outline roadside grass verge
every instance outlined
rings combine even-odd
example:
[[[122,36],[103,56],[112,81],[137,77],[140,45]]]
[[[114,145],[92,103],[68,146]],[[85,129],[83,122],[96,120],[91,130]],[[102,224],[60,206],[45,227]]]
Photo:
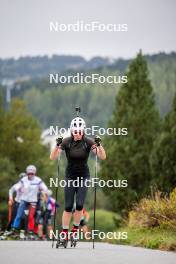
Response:
[[[176,251],[176,232],[171,230],[162,229],[158,227],[146,229],[147,228],[135,228],[125,227],[117,230],[117,232],[127,232],[128,236],[127,239],[121,239],[117,240],[117,239],[112,240],[108,240],[107,242],[115,244],[121,244],[125,245],[138,246],[153,249],[157,249],[169,251]]]

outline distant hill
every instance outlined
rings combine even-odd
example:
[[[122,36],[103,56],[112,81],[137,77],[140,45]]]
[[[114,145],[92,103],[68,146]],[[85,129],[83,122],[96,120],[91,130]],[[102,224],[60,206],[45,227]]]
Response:
[[[45,78],[50,73],[60,73],[72,70],[75,71],[80,71],[80,70],[84,71],[97,69],[107,67],[111,70],[112,69],[117,69],[121,72],[124,72],[127,66],[131,60],[123,59],[121,58],[112,60],[108,58],[98,57],[94,57],[90,60],[86,60],[80,56],[53,55],[52,57],[44,56],[29,57],[29,56],[18,58],[20,59],[0,59],[0,84],[5,79],[24,79],[24,80],[40,78]],[[147,61],[152,64],[155,63],[160,63],[164,60],[176,60],[176,52],[169,53],[171,54],[160,53],[152,55],[146,55]]]
[[[111,61],[107,58],[97,57],[92,58],[92,59],[87,61],[83,57],[79,56],[68,56],[54,55],[51,57],[46,56],[26,57],[22,57],[18,59],[0,59],[0,83],[4,79],[16,79],[23,78],[21,79],[41,78],[46,77],[50,73],[59,73],[64,72],[70,70],[80,70],[78,69],[88,70],[106,66],[110,65]]]
[[[46,56],[40,57],[26,57],[16,60],[12,59],[8,60],[0,60],[0,77],[1,81],[7,79],[18,80],[11,93],[12,97],[19,97],[25,100],[27,106],[30,111],[39,121],[43,129],[46,129],[49,125],[53,125],[59,123],[65,126],[69,125],[68,122],[72,118],[74,106],[78,104],[82,107],[82,114],[86,119],[89,124],[97,124],[105,127],[112,113],[114,103],[114,99],[119,89],[119,85],[95,84],[80,84],[58,85],[49,85],[49,73],[63,73],[67,74],[79,71],[83,71],[87,73],[95,72],[105,75],[114,75],[123,74],[126,70],[131,60],[119,59],[112,61],[106,58],[96,57],[88,61],[79,56],[59,56],[55,55],[50,58]],[[155,94],[156,102],[162,117],[170,110],[173,98],[176,91],[176,53],[174,52],[169,54],[161,53],[145,56],[148,64],[149,74]],[[4,103],[5,101],[5,87],[0,87],[3,91]]]

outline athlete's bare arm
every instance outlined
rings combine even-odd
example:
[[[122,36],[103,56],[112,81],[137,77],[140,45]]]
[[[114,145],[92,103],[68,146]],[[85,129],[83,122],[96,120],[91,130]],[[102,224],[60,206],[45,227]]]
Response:
[[[56,160],[60,155],[62,151],[61,147],[59,146],[55,146],[53,150],[51,151],[50,158],[52,160]]]
[[[92,148],[93,153],[96,154],[97,154],[98,158],[102,159],[100,160],[105,160],[106,158],[106,153],[102,145],[99,146],[93,145]]]

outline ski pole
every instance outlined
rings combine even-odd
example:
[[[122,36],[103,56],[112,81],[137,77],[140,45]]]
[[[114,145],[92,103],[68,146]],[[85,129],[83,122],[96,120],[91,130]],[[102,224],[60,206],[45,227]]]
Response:
[[[75,108],[75,109],[77,117],[79,117],[79,113],[81,112],[81,108],[78,106],[76,107]]]
[[[94,215],[93,226],[95,232],[96,222],[96,191],[97,187],[95,182],[94,193]],[[97,178],[97,148],[96,146],[96,150],[95,165],[95,178]],[[93,235],[93,250],[95,248],[95,244],[94,237]]]
[[[56,204],[58,197],[58,184],[55,189],[55,206],[54,210],[55,208],[54,213],[54,226],[53,230],[54,228],[54,234],[56,230],[56,213],[57,209],[56,208]],[[59,168],[60,170],[59,166],[59,162],[60,158],[58,158],[57,161],[57,177],[59,177]],[[52,245],[52,249],[54,246],[54,241],[55,239],[53,234]]]

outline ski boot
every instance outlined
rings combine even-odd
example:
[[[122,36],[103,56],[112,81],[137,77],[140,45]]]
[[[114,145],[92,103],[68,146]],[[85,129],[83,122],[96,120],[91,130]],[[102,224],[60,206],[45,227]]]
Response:
[[[26,240],[25,231],[24,230],[20,230],[20,239],[21,241],[25,241]]]
[[[31,241],[35,241],[36,239],[36,237],[34,233],[35,232],[29,231],[28,236],[28,240]]]
[[[78,235],[79,229],[74,227],[71,229],[70,242],[70,246],[72,247],[76,247],[78,239]]]
[[[62,230],[60,234],[59,235],[58,240],[57,238],[56,248],[62,247],[67,248],[68,242],[68,231]]]

